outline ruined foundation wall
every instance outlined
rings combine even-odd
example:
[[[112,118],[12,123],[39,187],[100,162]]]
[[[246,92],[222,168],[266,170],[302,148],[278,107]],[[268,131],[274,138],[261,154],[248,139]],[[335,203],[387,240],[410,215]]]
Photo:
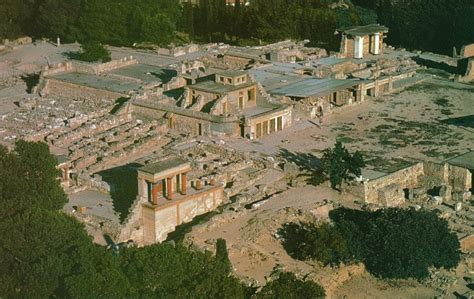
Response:
[[[461,51],[460,56],[465,58],[470,57],[474,57],[474,43],[472,44],[466,45],[462,47]]]
[[[438,180],[453,187],[453,191],[463,192],[468,190],[472,188],[472,173],[468,169],[460,167],[447,164],[441,164],[429,162],[424,162],[424,173],[426,177],[433,178]]]
[[[44,95],[49,95],[53,96],[78,99],[83,98],[99,100],[105,100],[114,101],[119,98],[124,96],[126,96],[120,93],[87,87],[53,79],[46,79],[45,90],[42,91]]]
[[[364,200],[368,203],[380,204],[379,195],[378,191],[389,186],[395,184],[399,185],[402,189],[407,188],[413,188],[417,186],[420,178],[424,175],[423,163],[418,163],[412,166],[395,172],[386,176],[381,177],[364,183],[365,195]]]
[[[223,187],[216,187],[189,197],[181,201],[171,202],[167,206],[156,208],[147,204],[143,205],[143,224],[144,228],[143,233],[144,237],[143,244],[151,244],[164,241],[169,233],[175,230],[178,225],[189,222],[195,217],[214,210],[225,201],[223,190]]]

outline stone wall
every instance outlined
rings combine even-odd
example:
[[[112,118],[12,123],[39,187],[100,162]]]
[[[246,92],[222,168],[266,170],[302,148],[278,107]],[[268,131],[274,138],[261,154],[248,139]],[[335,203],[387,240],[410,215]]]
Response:
[[[206,213],[216,209],[220,205],[225,202],[225,199],[222,186],[212,188],[188,196],[182,200],[172,201],[168,204],[158,207],[150,205],[146,203],[142,205],[143,231],[143,244],[151,244],[164,241],[169,233],[175,230],[178,225],[189,222],[195,217]]]
[[[474,57],[474,42],[473,44],[465,45],[461,48],[460,56],[465,58],[470,57]]]
[[[464,61],[465,67],[465,71],[464,75],[460,76],[459,76],[458,80],[465,83],[474,82],[474,57],[470,57],[472,58],[467,58],[465,62]]]
[[[403,202],[401,195],[403,189],[413,189],[421,186],[424,188],[431,188],[436,186],[445,185],[451,186],[454,192],[466,192],[470,190],[472,186],[472,175],[470,171],[464,168],[450,165],[431,162],[421,162],[412,166],[397,171],[388,175],[371,180],[367,180],[360,182],[354,182],[342,185],[343,190],[361,198],[367,203],[376,204],[380,204],[386,206],[396,206]]]
[[[409,188],[413,188],[417,186],[422,175],[423,177],[423,163],[418,163],[410,167],[402,169],[390,174],[376,179],[347,185],[343,187],[344,191],[351,193],[362,198],[367,203],[376,204],[380,204],[383,202],[379,197],[379,191],[390,186],[395,184],[401,187],[399,189]],[[383,201],[390,206],[391,204],[389,199],[384,196]],[[393,185],[392,187],[388,189],[393,189]]]
[[[47,79],[43,90],[41,91],[42,95],[52,95],[60,97],[79,99],[107,100],[112,102],[121,97],[126,96],[126,95],[120,93],[79,85],[66,82],[54,79]]]

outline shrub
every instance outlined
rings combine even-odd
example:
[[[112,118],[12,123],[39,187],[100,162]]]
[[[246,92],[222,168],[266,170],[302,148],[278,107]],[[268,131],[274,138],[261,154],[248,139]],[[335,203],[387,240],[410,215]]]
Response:
[[[268,298],[277,299],[281,298],[284,299],[317,298],[325,298],[325,290],[318,284],[314,282],[310,281],[305,281],[297,279],[293,273],[284,272],[279,274],[279,278],[266,284],[261,291],[257,293],[255,297],[258,299],[264,299]]]
[[[439,218],[435,212],[391,208],[377,212],[377,216],[373,221],[373,228],[367,237],[368,251],[365,264],[368,270],[376,276],[387,278],[406,278],[410,277],[422,279],[428,276],[428,268],[432,266],[437,267],[452,268],[458,265],[460,259],[459,242],[455,233],[451,232],[446,221]]]
[[[335,265],[349,260],[350,255],[347,244],[339,230],[328,222],[318,226],[312,223],[288,223],[283,226],[279,232],[283,239],[283,245],[288,254],[294,258],[302,260],[311,259],[317,260],[325,265]]]
[[[72,55],[73,59],[79,60],[87,62],[95,62],[99,61],[103,62],[107,62],[111,61],[111,55],[110,51],[101,44],[97,42],[88,42],[81,45],[81,51]]]
[[[301,260],[314,259],[320,261],[325,265],[351,261],[362,261],[370,273],[382,278],[409,278],[422,279],[427,277],[429,267],[443,267],[449,269],[457,266],[460,260],[460,245],[455,233],[449,229],[447,221],[439,218],[437,214],[433,211],[393,208],[379,210],[375,212],[360,211],[343,208],[339,208],[329,213],[334,225],[324,224],[318,227],[314,224],[308,223],[299,224],[293,223],[286,224],[278,231],[283,237],[283,246],[290,256]]]

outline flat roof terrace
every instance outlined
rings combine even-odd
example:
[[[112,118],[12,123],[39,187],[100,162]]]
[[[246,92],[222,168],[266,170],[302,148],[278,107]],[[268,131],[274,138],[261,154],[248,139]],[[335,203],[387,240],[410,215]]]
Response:
[[[207,80],[209,81],[205,81],[189,86],[190,89],[193,89],[206,92],[218,94],[225,94],[234,91],[243,89],[254,85],[254,83],[250,82],[244,83],[246,84],[232,85],[226,85],[217,83],[211,80]]]
[[[303,81],[292,83],[282,87],[271,90],[271,93],[275,94],[288,96],[293,97],[304,98],[312,96],[316,97],[320,96],[324,96],[331,93],[344,89],[350,88],[356,86],[363,82],[359,80],[347,80],[325,79],[315,79],[311,78]]]
[[[157,82],[161,82],[165,83],[169,82],[172,78],[177,76],[177,71],[169,69],[161,68],[156,66],[144,64],[136,64],[116,69],[110,72],[110,74],[131,78],[139,80],[146,83]]]
[[[49,78],[69,83],[97,89],[126,94],[130,91],[140,88],[140,84],[138,83],[120,80],[107,77],[90,74],[74,72],[69,73],[64,73],[56,75],[49,77]]]

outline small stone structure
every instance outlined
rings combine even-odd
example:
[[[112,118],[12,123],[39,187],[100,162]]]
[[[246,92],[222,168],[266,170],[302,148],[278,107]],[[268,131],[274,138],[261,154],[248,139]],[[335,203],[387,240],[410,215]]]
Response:
[[[414,165],[384,176],[370,180],[363,180],[362,182],[346,184],[343,188],[344,191],[355,195],[363,199],[365,203],[376,204],[386,206],[397,206],[403,203],[405,199],[410,199],[417,195],[425,195],[427,191],[434,188],[439,189],[438,193],[448,200],[452,198],[463,199],[469,195],[472,187],[472,174],[468,169],[447,164],[448,163],[441,164],[430,162],[421,162]]]

